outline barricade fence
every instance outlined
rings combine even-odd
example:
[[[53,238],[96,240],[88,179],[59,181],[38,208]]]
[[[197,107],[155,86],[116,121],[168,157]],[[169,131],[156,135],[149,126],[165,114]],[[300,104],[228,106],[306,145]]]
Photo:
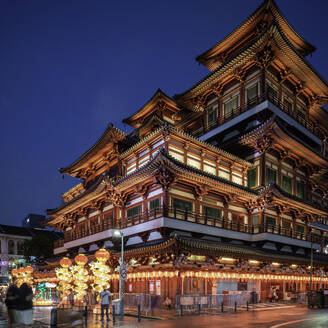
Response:
[[[124,296],[124,305],[126,309],[131,309],[129,310],[137,311],[139,305],[142,312],[149,312],[151,308],[151,298],[150,294],[138,293],[125,293]],[[119,293],[113,293],[112,296],[112,300],[115,300],[120,298]]]
[[[176,309],[179,310],[182,308],[184,310],[219,310],[230,311],[234,311],[236,308],[245,307],[249,304],[256,303],[259,296],[255,293],[249,292],[237,292],[239,293],[225,294],[217,294],[201,295],[197,294],[191,295],[176,295]]]

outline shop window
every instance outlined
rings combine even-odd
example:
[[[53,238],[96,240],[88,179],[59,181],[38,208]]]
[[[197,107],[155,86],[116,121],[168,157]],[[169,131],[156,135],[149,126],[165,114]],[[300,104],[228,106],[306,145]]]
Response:
[[[283,175],[282,180],[282,186],[283,190],[291,194],[292,192],[292,178],[288,177]]]
[[[149,209],[152,210],[160,207],[160,198],[158,198],[151,200],[149,203]]]
[[[13,240],[9,240],[8,243],[8,254],[15,254],[15,249],[14,242]]]
[[[221,211],[220,209],[207,206],[203,206],[204,214],[207,218],[219,220],[221,216]]]
[[[299,181],[297,181],[297,185],[296,187],[297,191],[296,189],[297,197],[298,197],[302,199],[306,198],[305,197],[305,184],[303,182]]]
[[[266,219],[266,225],[269,227],[275,227],[276,225],[276,219],[272,217],[267,216]]]
[[[257,98],[258,94],[258,89],[257,84],[247,89],[247,101],[248,105],[252,105],[252,104],[256,103]]]
[[[248,170],[247,174],[248,176],[248,181],[247,179],[248,187],[251,188],[256,186],[256,173],[257,171],[255,167],[254,169]]]
[[[217,115],[217,107],[216,105],[211,107],[207,110],[207,119],[208,125],[210,125],[214,123],[215,123]]]
[[[191,212],[192,210],[192,202],[176,198],[173,198],[173,206],[175,209],[186,210]]]
[[[270,183],[276,183],[276,175],[277,177],[276,171],[268,167],[267,167],[266,171],[267,175],[267,181],[268,185]]]
[[[141,210],[141,205],[137,206],[136,206],[127,210],[127,217],[132,217],[137,215],[140,214]]]
[[[238,106],[238,96],[237,96],[232,99],[228,101],[224,104],[224,116],[226,119],[232,116],[234,111]]]

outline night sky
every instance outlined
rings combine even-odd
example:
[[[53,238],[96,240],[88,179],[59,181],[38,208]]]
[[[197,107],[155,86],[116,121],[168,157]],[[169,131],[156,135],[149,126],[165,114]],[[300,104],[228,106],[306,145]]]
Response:
[[[61,202],[60,195],[79,181],[66,176],[64,180],[57,169],[68,165],[88,149],[101,135],[109,122],[126,132],[130,131],[129,127],[121,123],[122,119],[137,111],[159,87],[170,96],[185,91],[209,72],[197,64],[195,57],[214,45],[234,29],[261,4],[261,0],[198,1],[185,0],[166,1],[54,0],[1,0],[0,5],[0,108],[1,184],[0,193],[1,223],[19,225],[24,217],[29,213],[45,214],[45,209],[58,207]],[[328,50],[327,24],[328,0],[277,0],[278,5],[296,31],[318,48],[309,59],[323,77],[328,78],[327,54]]]

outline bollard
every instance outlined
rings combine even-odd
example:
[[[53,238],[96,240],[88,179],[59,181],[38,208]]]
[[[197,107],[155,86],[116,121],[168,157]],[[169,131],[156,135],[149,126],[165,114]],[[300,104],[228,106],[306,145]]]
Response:
[[[247,304],[247,311],[249,311],[249,303],[248,300],[246,306]]]
[[[180,307],[180,315],[183,316],[183,309],[181,304]]]
[[[115,311],[115,307],[116,306],[112,305],[112,314],[113,324],[115,324],[116,320]]]
[[[200,315],[201,307],[200,303],[199,305],[198,303],[198,315]]]
[[[222,301],[221,306],[221,312],[224,312],[224,305]]]
[[[138,322],[142,321],[141,320],[141,307],[139,303],[138,305]]]
[[[51,327],[57,327],[57,310],[58,309],[54,308],[52,310],[51,308],[50,324]]]
[[[237,302],[235,302],[235,312],[237,312]]]

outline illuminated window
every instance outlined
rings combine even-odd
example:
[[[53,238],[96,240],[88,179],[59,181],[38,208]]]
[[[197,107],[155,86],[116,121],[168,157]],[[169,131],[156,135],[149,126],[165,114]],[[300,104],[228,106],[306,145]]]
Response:
[[[266,219],[266,223],[268,227],[275,227],[276,225],[276,219],[272,217],[267,216]]]
[[[302,199],[306,198],[305,197],[305,186],[304,182],[300,181],[297,181],[297,185],[296,187],[297,191],[296,189],[297,197],[298,197]]]
[[[232,116],[234,111],[238,106],[238,96],[235,97],[225,103],[224,104],[224,116],[226,119]]]
[[[207,110],[207,118],[208,124],[211,124],[215,122],[216,121],[217,113],[217,107],[216,105],[211,107]]]

